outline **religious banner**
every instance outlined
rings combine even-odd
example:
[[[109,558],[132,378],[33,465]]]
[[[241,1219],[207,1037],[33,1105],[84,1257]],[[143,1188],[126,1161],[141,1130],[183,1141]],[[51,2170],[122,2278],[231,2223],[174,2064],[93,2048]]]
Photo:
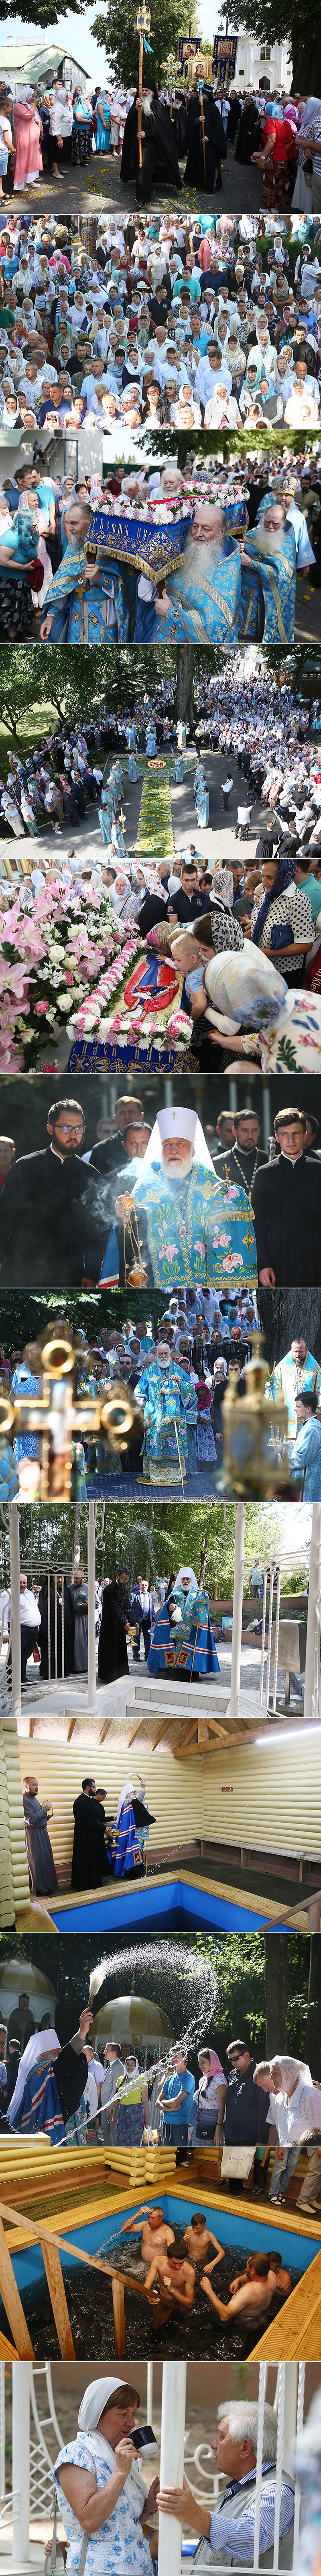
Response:
[[[201,41],[200,37],[188,38],[180,37],[178,45],[178,64],[181,69],[184,69],[185,79],[188,80],[189,70],[189,62],[193,63],[194,58],[200,53],[201,47]]]
[[[219,88],[227,88],[235,76],[238,36],[216,34],[213,43],[212,74]]]

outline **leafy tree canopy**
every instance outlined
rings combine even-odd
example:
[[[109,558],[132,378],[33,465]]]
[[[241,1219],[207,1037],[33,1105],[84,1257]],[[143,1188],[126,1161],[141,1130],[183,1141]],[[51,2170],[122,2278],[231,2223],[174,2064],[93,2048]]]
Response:
[[[115,1506],[110,1502],[104,1516],[102,1501],[97,1505],[96,1550],[97,1571],[113,1578],[120,1563],[125,1565],[132,1579],[142,1564],[147,1575],[175,1574],[181,1561],[193,1563],[198,1580],[204,1581],[211,1598],[231,1599],[233,1590],[235,1535],[234,1503],[219,1501],[209,1506],[167,1504],[165,1524],[163,1504],[138,1503],[136,1508],[125,1500]],[[73,1505],[52,1507],[48,1513],[41,1504],[21,1506],[19,1511],[21,1561],[31,1569],[64,1564],[68,1571],[72,1560],[74,1537],[74,1509]],[[277,1556],[282,1532],[282,1514],[278,1505],[268,1504],[261,1511],[261,1546],[267,1554]],[[257,1505],[248,1503],[246,1507],[244,1596],[248,1591],[248,1572],[258,1546]],[[7,1521],[0,1529],[0,1574],[3,1581],[9,1566],[9,1536]],[[302,1553],[302,1562],[290,1584],[286,1568],[282,1581],[282,1590],[287,1591],[306,1582],[306,1560]],[[87,1514],[84,1507],[81,1522],[82,1556],[86,1558],[87,1536]]]
[[[51,36],[53,28],[59,26],[61,17],[67,15],[68,5],[68,0],[23,0],[19,12],[20,21],[29,28],[33,27],[45,29],[49,28]],[[16,11],[13,0],[4,0],[1,13],[2,21],[14,20],[17,25]],[[84,16],[84,0],[73,0],[73,6],[74,14]]]
[[[105,46],[107,58],[117,79],[125,86],[138,81],[139,61],[139,40],[134,31],[134,12],[129,0],[122,0],[122,6],[119,10],[118,0],[107,0],[107,7],[96,15],[93,23],[92,32],[100,47]],[[160,83],[162,66],[170,51],[177,60],[179,35],[189,34],[189,25],[193,34],[199,33],[199,11],[193,0],[172,0],[151,0],[151,25],[148,43],[152,48],[152,56],[144,51],[143,66],[143,77]]]
[[[158,1941],[153,1941],[149,1958],[145,1944],[133,1946],[132,1963],[136,1993],[142,1993],[167,2010],[177,2040],[187,2022],[195,1990],[194,1980],[195,1962],[203,1962],[205,1982],[209,1968],[216,1970],[218,1986],[216,2019],[208,2025],[207,2040],[225,2050],[232,2036],[247,2030],[256,2056],[265,2054],[269,1936],[236,1934],[185,1937],[184,1979],[170,1954],[174,1945],[169,1945],[168,1970],[157,1960]],[[79,1934],[76,1942],[63,1935],[53,1933],[46,1967],[57,1998],[57,2029],[61,2041],[76,2027],[79,2011],[87,1998],[90,1972],[97,1963],[99,1948],[96,1937]],[[311,1952],[319,1953],[315,1971],[318,1978],[321,1940],[291,1933],[286,1941],[286,2041],[292,2051],[305,2057],[310,2050]],[[105,1983],[105,1994],[111,1997],[132,1985],[132,1969],[125,1968],[123,1982],[117,1964]],[[19,1937],[20,1961],[40,1958],[40,1941],[29,1933]],[[6,1933],[0,1943],[0,1966],[4,1966],[17,1944]],[[105,1956],[120,1953],[115,1939],[105,1941]],[[196,2075],[196,2058],[192,2050],[190,2062]]]

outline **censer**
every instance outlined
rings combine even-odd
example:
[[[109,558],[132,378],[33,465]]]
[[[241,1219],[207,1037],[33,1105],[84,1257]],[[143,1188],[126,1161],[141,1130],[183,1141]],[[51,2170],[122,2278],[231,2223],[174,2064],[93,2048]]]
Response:
[[[233,1375],[227,1383],[222,1405],[223,1451],[223,1488],[241,1496],[248,1495],[270,1499],[283,1492],[290,1498],[295,1489],[290,1477],[287,1450],[280,1456],[280,1449],[288,1440],[288,1409],[284,1397],[278,1400],[277,1421],[275,1406],[272,1397],[266,1393],[266,1371],[264,1362],[258,1353],[263,1350],[261,1336],[257,1333],[253,1338],[257,1345],[257,1351],[245,1368],[242,1383],[245,1393],[239,1394],[239,1383]]]
[[[124,1193],[122,1202],[124,1217],[124,1230],[123,1241],[125,1285],[134,1288],[146,1287],[148,1283],[148,1276],[146,1268],[142,1260],[138,1228],[138,1221],[134,1203],[129,1193]],[[125,1245],[125,1236],[127,1232],[134,1257],[130,1269],[127,1264]]]

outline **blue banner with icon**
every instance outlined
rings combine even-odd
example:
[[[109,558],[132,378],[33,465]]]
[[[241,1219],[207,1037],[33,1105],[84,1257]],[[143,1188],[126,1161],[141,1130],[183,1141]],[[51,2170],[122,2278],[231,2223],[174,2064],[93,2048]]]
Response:
[[[212,75],[216,82],[218,88],[228,87],[235,77],[238,37],[233,35],[215,35],[213,42]]]

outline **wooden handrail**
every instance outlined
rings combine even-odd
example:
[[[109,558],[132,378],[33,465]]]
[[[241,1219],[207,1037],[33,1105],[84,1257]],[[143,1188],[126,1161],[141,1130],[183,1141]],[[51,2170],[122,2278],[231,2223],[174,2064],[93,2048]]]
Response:
[[[301,1896],[300,1900],[295,1906],[291,1906],[287,1909],[281,1909],[279,1914],[274,1915],[273,1930],[288,1923],[292,1924],[297,1915],[306,1912],[308,1919],[308,1927],[314,1932],[320,1932],[321,1912],[321,1890],[315,1891],[311,1889],[310,1893],[305,1897]]]
[[[5,2202],[0,2201],[0,2286],[5,2308],[14,2337],[14,2343],[20,2358],[34,2358],[33,2349],[15,2277],[10,2251],[10,2245],[3,2226],[4,2217],[23,2230],[24,2235],[40,2245],[61,2353],[64,2360],[76,2358],[59,2253],[65,2252],[90,2269],[94,2268],[111,2278],[112,2290],[116,2356],[124,2358],[126,2351],[125,2313],[124,2294],[125,2288],[137,2288],[139,2296],[147,2297],[145,2286],[133,2276],[125,2274],[115,2266],[87,2253],[82,2247],[66,2239],[40,2219],[36,2224]]]

